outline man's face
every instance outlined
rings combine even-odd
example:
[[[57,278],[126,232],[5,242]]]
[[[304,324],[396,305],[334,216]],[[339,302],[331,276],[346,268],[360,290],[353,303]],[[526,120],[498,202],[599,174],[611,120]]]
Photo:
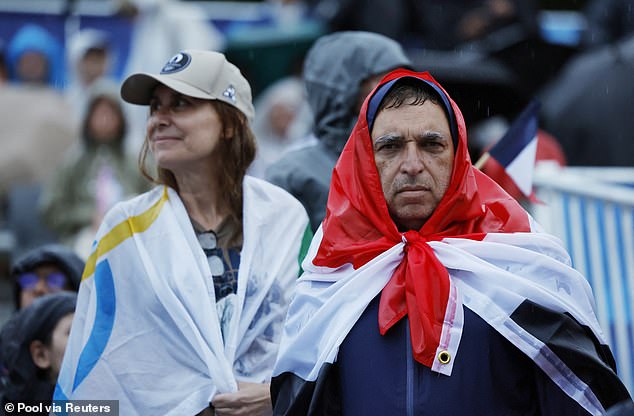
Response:
[[[376,164],[389,212],[400,231],[419,230],[431,215],[444,195],[450,183],[453,168],[454,150],[449,124],[442,108],[428,100],[423,105],[404,105],[398,108],[387,108],[380,111],[376,117],[371,136]]]

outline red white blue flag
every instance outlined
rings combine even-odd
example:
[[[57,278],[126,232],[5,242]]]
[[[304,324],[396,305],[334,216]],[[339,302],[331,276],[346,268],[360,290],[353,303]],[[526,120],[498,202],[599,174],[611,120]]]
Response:
[[[539,101],[532,100],[528,105],[512,124],[506,134],[489,150],[488,154],[500,164],[503,166],[507,174],[515,183],[524,195],[528,197],[532,194],[533,173],[537,148],[538,119]]]

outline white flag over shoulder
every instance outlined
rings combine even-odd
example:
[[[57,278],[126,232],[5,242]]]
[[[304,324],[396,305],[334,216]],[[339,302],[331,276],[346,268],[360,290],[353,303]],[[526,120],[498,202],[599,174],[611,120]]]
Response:
[[[277,350],[283,321],[299,270],[299,258],[308,224],[308,218],[302,206],[282,189],[248,176],[244,182],[244,241],[240,261],[236,309],[225,313],[232,321],[224,343],[214,300],[214,286],[207,259],[199,244],[185,208],[177,193],[166,187],[160,187],[129,201],[119,204],[108,213],[98,233],[93,254],[87,263],[74,320],[55,394],[54,400],[118,400],[120,415],[193,415],[205,408],[216,394],[236,391],[237,381],[264,382],[269,381]]]

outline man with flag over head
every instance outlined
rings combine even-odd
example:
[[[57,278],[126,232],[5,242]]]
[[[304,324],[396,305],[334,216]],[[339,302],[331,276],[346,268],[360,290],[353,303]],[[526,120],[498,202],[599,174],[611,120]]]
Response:
[[[271,386],[275,415],[544,415],[602,415],[612,405],[630,398],[617,375],[613,358],[595,316],[592,292],[584,277],[571,267],[569,257],[556,238],[542,232],[526,212],[494,182],[472,166],[467,150],[466,129],[461,112],[445,91],[429,74],[399,69],[389,73],[366,99],[355,127],[334,169],[326,217],[312,241],[287,318]]]

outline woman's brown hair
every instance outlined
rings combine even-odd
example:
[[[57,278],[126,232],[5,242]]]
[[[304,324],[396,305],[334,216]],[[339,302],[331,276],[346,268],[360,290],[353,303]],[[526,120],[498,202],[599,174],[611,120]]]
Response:
[[[218,183],[221,196],[226,194],[227,198],[222,208],[228,210],[228,219],[231,223],[231,229],[236,231],[231,239],[232,243],[238,236],[242,236],[243,202],[243,190],[242,185],[246,171],[255,158],[256,148],[255,138],[245,115],[235,107],[217,100],[210,101],[223,124],[222,133],[216,152],[216,158],[214,163],[220,164]],[[156,178],[149,172],[146,164],[147,156],[150,151],[147,136],[143,143],[139,156],[139,167],[143,175],[153,183],[167,185],[178,191],[178,186],[172,172],[166,169],[158,167]]]

